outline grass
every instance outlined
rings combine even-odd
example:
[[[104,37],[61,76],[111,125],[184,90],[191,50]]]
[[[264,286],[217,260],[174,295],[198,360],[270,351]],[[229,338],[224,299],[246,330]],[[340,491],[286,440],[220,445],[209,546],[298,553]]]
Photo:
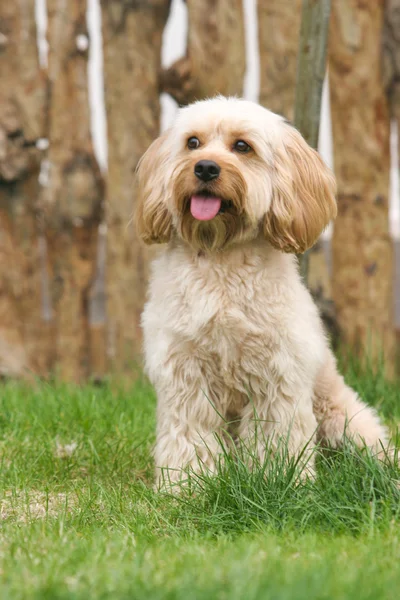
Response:
[[[377,463],[368,453],[347,447],[342,451],[318,457],[318,475],[315,481],[298,480],[296,466],[284,460],[268,461],[249,472],[241,456],[229,460],[214,479],[200,474],[194,487],[176,497],[152,491],[151,447],[154,440],[155,398],[147,384],[139,381],[128,392],[115,385],[78,388],[40,383],[31,388],[12,382],[2,385],[0,403],[0,597],[10,599],[110,598],[115,599],[277,599],[393,599],[400,584],[400,496],[398,468]],[[400,419],[400,388],[382,377],[347,364],[347,380],[378,410],[395,431]]]

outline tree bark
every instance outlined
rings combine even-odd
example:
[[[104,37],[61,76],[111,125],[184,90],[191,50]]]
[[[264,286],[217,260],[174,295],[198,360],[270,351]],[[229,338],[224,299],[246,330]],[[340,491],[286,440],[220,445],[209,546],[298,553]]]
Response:
[[[47,243],[50,275],[50,288],[53,329],[53,369],[63,380],[82,381],[90,374],[90,332],[88,320],[88,299],[96,262],[96,244],[103,199],[103,184],[91,143],[87,74],[87,66],[89,39],[86,27],[86,2],[82,0],[72,0],[66,4],[63,0],[47,0],[48,13],[50,98],[49,113],[49,149],[48,153],[49,181],[42,191],[42,205]]]
[[[108,183],[106,212],[108,228],[106,278],[108,333],[108,357],[111,368],[122,373],[133,365],[141,353],[140,317],[144,302],[147,272],[148,250],[142,246],[136,236],[131,218],[135,204],[134,173],[138,160],[159,132],[159,100],[162,32],[168,16],[169,0],[150,0],[146,3],[136,0],[102,0],[105,89],[105,95],[108,123]]]
[[[182,106],[194,101],[219,94],[228,96],[233,95],[242,95],[246,63],[245,58],[243,0],[187,0],[189,23],[187,55],[164,72],[162,78],[162,90],[168,93]]]
[[[260,103],[273,111],[283,115],[290,120],[294,120],[296,84],[302,86],[303,90],[298,102],[302,118],[298,115],[295,123],[310,144],[316,147],[318,140],[318,129],[315,125],[312,132],[309,125],[305,126],[303,118],[309,115],[308,107],[310,86],[314,85],[313,76],[316,65],[304,65],[308,58],[308,53],[303,53],[304,57],[298,69],[299,50],[307,47],[307,30],[303,30],[303,43],[300,39],[300,32],[302,16],[302,0],[258,0],[258,11],[260,60]],[[319,308],[327,330],[333,339],[337,337],[337,328],[335,322],[335,313],[331,295],[330,278],[326,263],[322,240],[310,251],[309,266],[307,261],[308,284],[311,292]],[[322,85],[323,73],[320,60],[319,64],[318,83]],[[320,108],[314,106],[313,118],[318,117]],[[314,94],[315,104],[318,104],[318,97]],[[316,95],[322,94],[319,88]]]
[[[322,90],[326,67],[328,31],[331,4],[330,0],[303,0],[298,58],[297,64],[294,123],[306,140],[313,148],[317,149],[320,123]],[[322,267],[324,263],[321,243],[299,257],[300,271],[305,283],[309,284],[309,274],[310,254],[314,252],[314,267]],[[318,298],[314,288],[314,296],[319,299],[320,304],[326,301],[327,287],[322,285],[322,280],[320,277],[320,287],[321,293]]]
[[[389,123],[388,104],[382,80],[381,57],[381,42],[384,4],[383,0],[367,0],[361,3],[357,0],[333,1],[330,37],[330,55],[331,103],[335,168],[338,184],[338,213],[333,236],[333,294],[340,328],[344,341],[363,356],[368,356],[375,360],[383,349],[390,372],[393,364],[394,334],[392,315],[393,300],[392,291],[392,245],[388,229],[389,157]]]
[[[326,62],[328,35],[328,29],[331,4],[330,0],[303,0],[302,15],[296,79],[295,110],[294,122],[296,126],[306,140],[313,148],[317,148],[320,122],[322,90],[326,67]]]
[[[390,115],[397,123],[399,149],[400,151],[400,0],[386,0],[384,21],[383,38],[383,78],[386,91],[389,99]]]
[[[44,135],[44,124],[46,93],[45,78],[39,67],[36,43],[35,0],[25,0],[21,2],[2,2],[0,6],[0,375],[22,376],[29,372],[44,373],[47,367],[43,344],[43,314],[40,282],[41,276],[38,249],[38,235],[35,215],[41,154],[36,145],[37,140]]]
[[[383,38],[383,76],[386,92],[388,96],[390,113],[391,120],[397,124],[397,152],[398,160],[400,161],[400,0],[386,0],[385,7]],[[399,315],[400,299],[397,294],[400,283],[400,240],[399,242],[400,231],[397,231],[397,235],[394,240],[394,257],[395,267],[394,284],[395,306],[395,318],[397,355],[399,354],[400,342]],[[398,173],[400,169],[400,162],[398,163]],[[395,201],[399,202],[398,197]]]
[[[258,0],[258,27],[260,58],[260,103],[272,111],[282,115],[293,121],[294,113],[295,89],[301,15],[301,0]]]

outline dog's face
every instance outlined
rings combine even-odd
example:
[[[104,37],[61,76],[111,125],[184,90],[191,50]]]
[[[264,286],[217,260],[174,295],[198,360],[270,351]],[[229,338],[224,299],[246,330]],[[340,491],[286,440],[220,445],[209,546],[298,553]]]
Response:
[[[329,222],[336,215],[335,188],[334,178],[317,153],[309,147],[299,133],[281,117],[252,102],[230,98],[218,98],[195,103],[180,110],[174,126],[154,142],[140,161],[138,169],[138,202],[136,219],[140,236],[146,243],[161,243],[169,240],[173,232],[196,250],[215,251],[231,245],[262,237],[281,251],[301,253],[312,245]]]

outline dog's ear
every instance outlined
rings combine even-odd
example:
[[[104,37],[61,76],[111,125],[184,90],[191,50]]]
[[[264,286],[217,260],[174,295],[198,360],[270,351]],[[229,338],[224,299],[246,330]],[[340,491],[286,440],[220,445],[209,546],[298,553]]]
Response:
[[[335,198],[336,186],[334,177],[317,152],[310,147],[296,129],[289,125],[285,124],[285,132],[281,146],[277,149],[273,171],[273,188],[271,205],[264,222],[264,235],[273,246],[285,252],[302,253],[314,244],[331,219],[335,218],[337,211],[337,207]]]
[[[167,131],[153,142],[139,161],[136,172],[137,182],[137,203],[135,215],[136,225],[139,236],[147,244],[168,242],[171,236],[172,224],[172,218],[166,204],[167,196],[167,177],[168,145],[167,143],[169,132]]]

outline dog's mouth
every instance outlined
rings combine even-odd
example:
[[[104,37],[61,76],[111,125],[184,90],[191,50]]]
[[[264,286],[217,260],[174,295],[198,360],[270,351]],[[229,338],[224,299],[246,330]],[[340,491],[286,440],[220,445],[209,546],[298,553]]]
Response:
[[[228,210],[232,206],[232,202],[205,192],[201,192],[190,197],[190,211],[192,215],[196,220],[205,221],[209,221],[213,219],[218,215],[222,214]]]

